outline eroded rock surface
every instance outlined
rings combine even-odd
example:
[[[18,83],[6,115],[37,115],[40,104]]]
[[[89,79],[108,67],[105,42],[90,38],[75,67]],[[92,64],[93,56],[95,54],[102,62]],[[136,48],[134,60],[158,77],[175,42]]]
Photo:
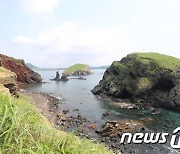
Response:
[[[61,78],[60,75],[58,71],[56,73],[56,77],[54,79],[50,79],[50,80],[55,81],[68,81],[69,80],[66,74],[62,74]]]
[[[124,100],[128,100],[134,103],[144,107],[151,107],[149,106],[171,109],[180,110],[180,59],[169,56],[164,55],[155,53],[137,53],[133,54],[130,54],[122,59],[121,61],[117,61],[113,62],[111,66],[105,71],[103,78],[99,83],[92,91],[93,94],[99,95],[102,97],[109,97],[116,98]]]
[[[62,75],[60,80],[62,81],[66,81],[70,80],[66,77],[68,76],[64,74]]]
[[[78,70],[76,71],[71,75],[74,76],[83,76],[90,75],[92,73],[88,71]]]
[[[37,73],[30,69],[26,66],[24,60],[18,59],[17,59],[10,57],[0,54],[0,60],[1,66],[13,72],[17,75],[17,81],[23,83],[41,83],[42,81],[41,76]]]
[[[17,78],[16,74],[0,66],[0,93],[7,94],[5,95],[10,95],[10,94],[16,97],[18,97],[16,82],[16,76]]]
[[[134,132],[142,130],[140,129],[145,129],[142,122],[131,120],[121,120],[117,121],[110,121],[106,122],[104,126],[100,129],[96,131],[99,134],[104,137],[110,136],[111,137],[121,135],[126,132]]]

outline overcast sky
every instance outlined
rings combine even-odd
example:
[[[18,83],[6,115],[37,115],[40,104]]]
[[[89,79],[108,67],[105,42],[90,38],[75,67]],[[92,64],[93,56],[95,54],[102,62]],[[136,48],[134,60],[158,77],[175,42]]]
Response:
[[[158,52],[174,56],[180,58],[180,0],[0,0],[0,53],[18,58],[25,59],[25,61],[40,67],[66,67],[75,63],[85,63],[92,66],[109,65],[115,60],[119,60],[124,56],[132,52]]]

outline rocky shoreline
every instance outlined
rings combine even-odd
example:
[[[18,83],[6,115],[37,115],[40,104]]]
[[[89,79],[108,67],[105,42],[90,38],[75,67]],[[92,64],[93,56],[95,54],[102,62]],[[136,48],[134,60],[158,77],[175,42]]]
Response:
[[[41,113],[42,114],[53,124],[55,124],[59,121],[58,120],[57,116],[59,112],[58,107],[59,102],[60,104],[60,98],[57,98],[51,95],[46,93],[42,93],[32,92],[20,89],[19,94],[21,94],[27,97],[28,97],[28,98],[31,102],[32,103],[34,104]]]
[[[59,108],[64,101],[49,94],[43,93],[38,93],[21,90],[20,93],[28,97],[35,105],[46,118],[58,129],[64,130],[66,132],[74,132],[77,136],[93,140],[95,142],[99,142],[103,143],[111,148],[115,153],[120,153],[118,152],[125,153],[154,153],[153,149],[159,148],[158,149],[163,152],[169,152],[168,149],[163,149],[163,147],[158,145],[156,146],[152,145],[140,144],[120,144],[120,138],[123,132],[131,132],[133,133],[138,132],[152,132],[146,126],[147,123],[151,124],[156,119],[149,118],[142,120],[130,120],[130,119],[114,121],[110,121],[107,117],[111,115],[111,112],[107,112],[102,115],[106,122],[100,127],[94,122],[84,117],[80,114],[79,109],[75,109],[71,111],[67,109],[61,109]],[[132,108],[124,108],[130,111],[135,109]],[[155,113],[152,109],[152,114]],[[124,102],[123,107],[126,106]]]
[[[28,97],[32,103],[36,106],[45,117],[58,129],[64,130],[66,132],[72,132],[72,131],[78,136],[84,138],[90,139],[96,142],[109,143],[102,139],[95,138],[90,134],[96,131],[96,124],[92,122],[86,118],[82,117],[79,112],[79,109],[75,109],[72,111],[74,114],[74,116],[70,115],[69,116],[70,111],[65,109],[61,113],[59,109],[59,104],[63,103],[62,102],[60,99],[53,96],[49,94],[44,93],[40,93],[32,92],[24,90],[20,90],[20,92],[19,93],[24,95]],[[109,146],[110,148],[114,150],[115,154],[116,153],[120,152],[112,146]]]

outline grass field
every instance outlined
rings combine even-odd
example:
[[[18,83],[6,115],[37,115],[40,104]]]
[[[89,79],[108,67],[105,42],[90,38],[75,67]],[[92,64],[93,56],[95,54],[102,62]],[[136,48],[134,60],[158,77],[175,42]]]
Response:
[[[75,72],[76,71],[80,70],[84,71],[88,71],[91,72],[89,66],[85,64],[76,64],[72,66],[71,66],[63,71],[65,72],[63,73],[67,74],[71,74]]]
[[[162,54],[151,52],[147,53],[135,53],[137,57],[137,59],[144,63],[147,63],[153,60],[156,64],[157,64],[162,68],[169,69],[173,71],[174,72],[175,72],[177,67],[180,67],[180,59],[178,58],[177,58],[170,56]]]
[[[18,99],[12,98],[11,96],[7,96],[0,94],[0,153],[6,153],[10,154],[17,153],[23,154],[26,153],[37,154],[35,153],[50,154],[56,153],[69,154],[100,154],[113,153],[104,146],[105,145],[96,144],[89,140],[85,139],[80,139],[73,134],[67,134],[60,130],[55,129],[37,109],[36,107],[32,105],[26,97],[22,96]]]

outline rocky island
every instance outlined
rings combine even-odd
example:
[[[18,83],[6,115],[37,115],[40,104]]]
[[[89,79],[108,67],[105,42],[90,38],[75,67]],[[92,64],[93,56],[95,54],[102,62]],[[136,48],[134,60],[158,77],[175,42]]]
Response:
[[[56,77],[54,79],[50,79],[50,80],[55,81],[68,81],[69,79],[68,80],[67,75],[63,74],[60,79],[60,76],[59,71],[56,72]]]
[[[156,53],[134,53],[126,56],[119,61],[114,61],[110,67],[105,71],[103,78],[99,83],[92,91],[93,94],[98,95],[105,97],[114,98],[122,100],[126,100],[143,107],[147,108],[151,106],[153,107],[157,107],[169,109],[180,110],[180,59],[173,57]]]
[[[72,66],[71,66],[64,70],[64,74],[66,75],[77,76],[81,76],[90,75],[92,73],[89,66],[85,64],[76,64]]]

